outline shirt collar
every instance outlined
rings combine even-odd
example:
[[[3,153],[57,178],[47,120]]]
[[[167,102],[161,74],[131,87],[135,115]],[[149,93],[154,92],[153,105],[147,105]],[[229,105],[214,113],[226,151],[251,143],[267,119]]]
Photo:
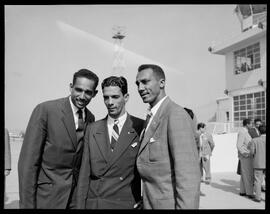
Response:
[[[167,97],[167,95],[164,97],[153,107],[152,108],[149,106],[148,110],[150,110],[153,116],[154,115],[155,115],[159,108],[163,102]]]
[[[71,99],[71,96],[69,96],[69,99],[73,114],[76,115],[77,115],[77,111],[79,110],[73,103]],[[82,109],[83,115],[85,114],[85,108]]]
[[[118,122],[119,126],[120,124],[123,125],[127,117],[127,113],[126,111],[123,115],[118,118],[117,117]],[[115,119],[108,115],[108,116],[107,120],[108,124],[113,124]]]

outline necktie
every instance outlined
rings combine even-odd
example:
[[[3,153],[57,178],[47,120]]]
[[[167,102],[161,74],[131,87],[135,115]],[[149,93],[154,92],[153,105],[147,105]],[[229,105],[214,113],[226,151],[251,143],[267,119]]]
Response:
[[[78,114],[78,128],[76,130],[77,139],[77,143],[78,143],[83,139],[84,131],[84,124],[83,120],[82,111],[80,108],[77,112]]]
[[[119,129],[117,123],[118,125],[118,120],[114,120],[114,124],[112,133],[111,142],[110,147],[111,145],[111,151],[113,151],[117,141],[118,141],[119,135]]]
[[[80,109],[77,111],[78,115],[78,126],[77,130],[79,131],[83,130],[84,126],[83,117],[83,113],[81,109]]]

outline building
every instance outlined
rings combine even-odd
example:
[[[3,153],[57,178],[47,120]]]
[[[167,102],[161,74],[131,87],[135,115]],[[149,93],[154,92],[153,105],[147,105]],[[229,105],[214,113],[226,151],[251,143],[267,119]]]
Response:
[[[242,125],[243,119],[248,118],[254,119],[259,118],[266,124],[266,64],[267,60],[266,51],[267,5],[265,4],[261,4],[259,5],[237,5],[235,12],[241,24],[241,34],[234,37],[209,48],[209,51],[214,54],[225,55],[226,87],[224,90],[224,97],[217,98],[217,109],[216,118],[217,122],[230,124],[232,128],[236,128]]]

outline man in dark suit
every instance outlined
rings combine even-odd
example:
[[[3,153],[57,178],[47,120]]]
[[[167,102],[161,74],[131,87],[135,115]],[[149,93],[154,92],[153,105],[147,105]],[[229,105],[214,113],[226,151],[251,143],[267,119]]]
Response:
[[[123,77],[118,77],[112,76],[105,79],[102,84],[103,98],[109,114],[103,119],[89,125],[87,128],[84,141],[84,149],[78,182],[77,203],[77,208],[82,209],[133,209],[135,204],[140,200],[140,178],[135,166],[137,154],[139,149],[139,136],[142,129],[144,121],[131,115],[126,112],[125,107],[129,97],[127,86],[127,80]]]
[[[195,140],[195,130],[194,123],[189,115],[184,108],[173,102],[165,93],[165,74],[161,67],[157,65],[147,64],[139,66],[136,81],[138,91],[144,103],[149,103],[150,107],[147,119],[148,123],[142,134],[140,147],[137,160],[137,167],[142,180],[143,195],[143,209],[199,209],[200,183],[200,171],[197,147]]]
[[[19,189],[20,203],[20,208],[60,209],[69,209],[75,206],[75,201],[74,193],[78,177],[83,149],[82,137],[83,137],[85,126],[95,120],[94,116],[86,107],[97,92],[96,88],[99,80],[96,74],[86,69],[82,69],[74,74],[72,83],[70,83],[70,96],[55,100],[44,102],[37,105],[33,111],[27,127],[18,162]]]

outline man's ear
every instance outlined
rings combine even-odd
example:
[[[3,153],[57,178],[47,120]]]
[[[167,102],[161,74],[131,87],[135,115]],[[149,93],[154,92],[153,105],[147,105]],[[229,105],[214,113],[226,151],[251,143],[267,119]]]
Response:
[[[165,88],[165,79],[160,79],[160,88],[163,89]]]
[[[91,97],[93,98],[97,95],[98,91],[99,90],[95,90],[94,95]]]
[[[70,88],[70,92],[71,92],[73,88],[73,84],[71,83],[69,84]]]
[[[127,92],[124,96],[125,102],[127,103],[129,99],[129,94]]]

